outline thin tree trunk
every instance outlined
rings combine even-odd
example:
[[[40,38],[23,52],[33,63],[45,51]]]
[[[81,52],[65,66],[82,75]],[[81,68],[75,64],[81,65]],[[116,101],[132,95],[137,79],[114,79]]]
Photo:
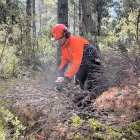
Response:
[[[24,59],[28,61],[29,63],[31,61],[32,51],[32,50],[31,46],[32,48],[31,43],[31,20],[32,12],[31,7],[32,5],[31,0],[27,0],[26,3],[26,15],[27,13],[26,22],[26,48],[24,48],[25,54]]]
[[[35,55],[35,51],[36,41],[36,18],[35,5],[35,0],[32,1],[32,8],[33,6],[32,10],[33,8],[32,14],[33,12],[33,22],[32,20],[33,24],[33,43],[32,41],[33,50],[32,48],[33,53],[31,54]],[[34,57],[35,57],[35,56],[34,55]]]
[[[58,5],[57,13],[58,19],[58,23],[65,24],[68,28],[68,0],[58,0],[58,4],[57,7]],[[62,48],[58,47],[57,54],[57,65],[59,65],[61,61],[61,49]]]
[[[58,8],[57,12],[58,16],[58,23],[60,23],[65,24],[68,28],[68,0],[58,0]]]
[[[96,6],[95,9],[96,7],[97,17],[97,30],[96,35],[99,36],[100,36],[101,27],[101,23],[103,11],[104,2],[101,0],[97,0],[96,2]]]
[[[41,4],[41,0],[39,0],[39,20],[40,28],[40,32],[41,34],[42,24],[42,15]]]
[[[23,45],[23,27],[21,22],[20,27],[20,37],[21,49]]]
[[[76,23],[76,6],[74,1],[74,8],[73,6],[74,10],[74,24],[73,26],[74,36],[76,32],[75,33]]]
[[[87,39],[89,34],[94,35],[95,35],[95,27],[92,17],[91,5],[91,1],[89,0],[90,1],[82,0],[81,0],[82,4],[82,14],[83,12],[82,21],[82,26],[81,30],[83,35],[84,35]]]
[[[33,0],[33,34],[36,39],[36,18],[35,5],[35,0]]]
[[[31,19],[32,13],[31,8],[32,4],[31,6],[31,0],[27,0],[26,3],[26,11],[27,15],[26,19],[27,17],[26,22],[26,26],[28,30],[27,31],[27,32],[30,36],[31,32]]]
[[[97,7],[97,35],[100,36],[101,25],[101,21],[102,17],[100,16],[102,16],[101,9],[101,1],[99,1]]]
[[[140,49],[140,43],[139,34],[139,30],[140,16],[140,10],[139,8],[137,19],[136,32],[136,38],[139,49],[138,53],[138,57],[135,57],[135,62],[138,69],[139,71],[140,69],[139,63]]]
[[[81,2],[82,4],[81,0],[79,0],[79,35],[83,36],[82,35],[81,29],[82,19],[82,6]]]
[[[139,29],[140,17],[140,8],[139,10],[138,13],[139,11],[138,15],[137,20],[136,33],[136,38],[139,49],[140,49],[140,45],[139,34]]]
[[[12,11],[11,4],[11,0],[6,0],[6,4],[7,8],[6,13],[6,22],[9,26],[8,31],[9,34],[12,34],[13,33],[12,22],[12,13],[11,15]]]

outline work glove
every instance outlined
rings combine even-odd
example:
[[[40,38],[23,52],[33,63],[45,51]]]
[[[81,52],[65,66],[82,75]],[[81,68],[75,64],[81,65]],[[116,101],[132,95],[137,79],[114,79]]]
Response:
[[[68,65],[69,64],[65,64],[63,68],[58,70],[59,77],[64,77],[64,74],[66,69]]]
[[[56,89],[60,91],[65,87],[66,87],[71,80],[70,78],[65,76],[66,77],[58,77],[56,81],[55,80],[56,85]]]

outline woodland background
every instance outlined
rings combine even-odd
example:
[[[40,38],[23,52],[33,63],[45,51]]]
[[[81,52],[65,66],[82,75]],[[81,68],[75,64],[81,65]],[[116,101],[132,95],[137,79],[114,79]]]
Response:
[[[106,79],[104,83],[108,85],[111,88],[116,87],[121,88],[127,86],[126,92],[137,92],[139,95],[140,81],[140,0],[59,0],[0,0],[0,80],[0,96],[1,94],[0,114],[1,118],[0,123],[0,139],[4,140],[11,139],[15,140],[16,139],[22,140],[23,139],[45,139],[49,138],[50,134],[53,130],[53,128],[50,129],[47,124],[52,121],[55,117],[51,114],[48,122],[43,122],[38,124],[42,128],[37,131],[38,126],[35,122],[39,122],[36,120],[34,122],[36,109],[19,106],[19,104],[27,101],[31,94],[35,92],[39,93],[38,97],[35,96],[31,98],[37,98],[40,96],[40,101],[45,100],[44,93],[50,99],[50,93],[53,91],[54,81],[57,76],[56,70],[58,65],[60,62],[60,50],[56,47],[55,43],[51,41],[51,28],[57,23],[62,23],[67,26],[72,34],[84,37],[90,41],[98,50],[102,61],[102,65]],[[140,129],[139,118],[129,122],[139,123],[136,126],[132,124],[132,133],[130,128],[124,130],[123,133],[117,133],[123,130],[116,130],[112,129],[108,132],[109,127],[105,127],[97,121],[91,120],[89,122],[93,127],[94,131],[96,131],[95,126],[102,134],[98,132],[96,135],[89,137],[87,135],[92,135],[90,130],[88,130],[87,125],[84,129],[83,122],[86,121],[85,116],[92,116],[93,113],[84,115],[80,113],[73,116],[72,120],[77,129],[72,131],[73,139],[121,139],[125,140],[130,139],[139,139],[140,133]],[[18,102],[18,111],[15,111],[15,108],[11,107],[16,102]],[[21,110],[25,110],[23,118],[19,114],[21,113],[15,114]],[[66,129],[67,135],[64,139],[69,139],[71,134]],[[24,118],[29,118],[32,124],[26,124],[28,121]],[[9,128],[13,127],[14,131],[13,133],[9,132]],[[108,138],[104,137],[103,133],[110,134]],[[30,102],[35,103],[41,102],[34,100],[30,100]],[[36,106],[41,107],[43,105],[37,104]],[[62,96],[62,102],[66,99]],[[52,103],[48,102],[45,107]],[[116,92],[120,92],[116,88],[115,91]],[[57,114],[56,109],[53,114]],[[50,106],[49,111],[53,110]],[[41,90],[37,91],[36,87]],[[46,123],[45,127],[41,126]],[[110,92],[114,92],[113,88]],[[30,112],[31,110],[35,110],[34,112]],[[60,127],[60,123],[56,125]],[[129,137],[129,133],[133,137]],[[5,136],[10,133],[10,136]],[[139,103],[139,96],[137,99]],[[22,123],[21,117],[24,121]],[[61,133],[65,132],[63,129]],[[53,138],[55,139],[61,139],[60,138]],[[130,91],[130,87],[132,87],[131,91]],[[138,108],[140,106],[134,106]],[[61,134],[62,137],[65,134]],[[57,111],[60,112],[59,108]],[[128,138],[123,137],[124,135]]]

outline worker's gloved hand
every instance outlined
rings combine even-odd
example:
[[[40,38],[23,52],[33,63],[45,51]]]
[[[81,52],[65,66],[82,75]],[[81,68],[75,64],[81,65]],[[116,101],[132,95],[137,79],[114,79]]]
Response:
[[[56,81],[55,80],[56,85],[56,89],[60,91],[65,87],[66,87],[71,80],[70,78],[65,76],[66,77],[58,77]]]

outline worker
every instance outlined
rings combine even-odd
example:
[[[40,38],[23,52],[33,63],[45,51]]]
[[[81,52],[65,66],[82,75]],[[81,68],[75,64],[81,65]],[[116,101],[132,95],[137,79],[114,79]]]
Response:
[[[85,82],[87,79],[87,89],[90,91],[95,90],[93,91],[97,91],[97,88],[99,88],[100,80],[100,72],[101,74],[100,68],[101,70],[100,58],[98,54],[96,49],[85,39],[81,37],[77,36],[71,35],[67,27],[63,24],[57,24],[53,27],[52,32],[52,40],[56,42],[57,46],[61,47],[61,63],[58,70],[59,72],[59,76],[56,81],[55,81],[59,89],[60,89],[68,85],[75,75],[75,84],[80,86],[82,88],[80,89],[85,89]],[[66,72],[67,67],[70,62],[71,64],[68,70]]]

